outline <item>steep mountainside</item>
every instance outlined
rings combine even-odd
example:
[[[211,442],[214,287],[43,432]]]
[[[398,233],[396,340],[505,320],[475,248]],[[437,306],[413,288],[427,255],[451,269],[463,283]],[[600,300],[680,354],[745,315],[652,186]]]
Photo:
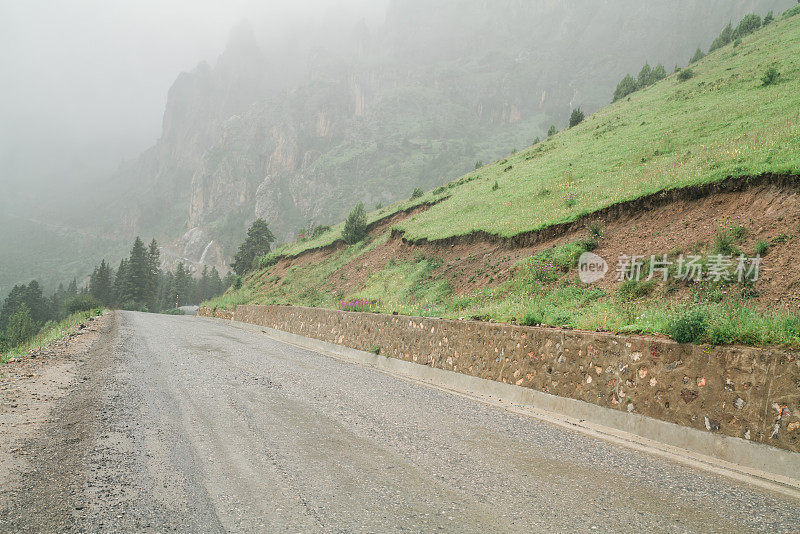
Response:
[[[244,303],[301,305],[408,315],[489,320],[608,331],[668,334],[678,341],[800,345],[800,276],[794,266],[800,249],[800,162],[796,156],[800,140],[800,55],[800,6],[781,18],[724,46],[687,68],[601,109],[578,124],[492,164],[473,171],[419,197],[368,214],[369,238],[346,246],[340,223],[318,238],[288,244],[259,261],[260,267],[246,277],[242,286],[210,304],[226,309]],[[601,277],[588,280],[579,277],[579,257],[589,251]]]
[[[355,23],[333,41],[298,32],[306,47],[290,56],[281,49],[258,44],[265,40],[244,26],[233,32],[228,48],[213,65],[204,63],[178,77],[169,93],[160,140],[136,160],[124,163],[114,177],[51,212],[63,212],[66,226],[83,227],[102,225],[101,238],[124,243],[136,235],[154,236],[165,245],[164,259],[225,267],[250,221],[263,216],[282,242],[293,239],[301,226],[339,221],[359,199],[369,208],[407,197],[415,187],[431,188],[474,167],[476,161],[491,161],[544,135],[551,123],[562,128],[573,106],[592,112],[607,104],[616,82],[627,72],[635,74],[644,62],[684,65],[697,46],[706,46],[725,24],[749,12],[785,8],[791,0],[679,0],[674,2],[517,0],[399,0],[390,2],[384,26],[372,28]],[[87,258],[86,269],[100,257]]]

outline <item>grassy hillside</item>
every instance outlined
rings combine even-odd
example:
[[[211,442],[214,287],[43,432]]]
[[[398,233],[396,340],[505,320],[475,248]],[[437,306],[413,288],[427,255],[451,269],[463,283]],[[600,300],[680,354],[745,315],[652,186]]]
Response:
[[[398,214],[394,227],[408,242],[391,238],[387,226],[377,226],[367,242],[302,253],[335,242],[341,234],[341,225],[315,239],[282,247],[267,264],[278,263],[248,275],[242,287],[209,304],[228,308],[240,303],[291,304],[550,325],[626,332],[671,333],[686,326],[695,341],[800,344],[800,316],[796,315],[800,276],[793,277],[792,259],[800,250],[800,206],[795,185],[765,183],[747,194],[720,194],[708,202],[663,207],[607,227],[579,230],[536,246],[502,249],[486,240],[460,239],[477,231],[508,237],[574,220],[608,206],[664,190],[772,173],[787,176],[800,176],[800,93],[797,89],[800,70],[800,16],[780,20],[692,65],[693,76],[682,82],[676,74],[603,109],[576,126],[498,162],[479,169],[424,195],[369,214],[371,221]],[[577,280],[576,259],[584,250],[594,250],[611,259],[624,252],[667,254],[674,260],[682,253],[769,254],[769,275],[755,285],[734,282],[666,283],[661,282],[584,285]],[[771,66],[781,73],[777,83],[765,86],[760,79]],[[423,203],[431,205],[403,218],[397,213]],[[445,248],[431,242],[454,237]]]
[[[800,18],[794,16],[774,23],[743,39],[739,46],[728,45],[690,66],[695,76],[682,83],[675,74],[593,114],[576,127],[562,131],[543,142],[466,175],[426,195],[414,203],[449,197],[434,207],[397,225],[409,240],[434,240],[482,231],[507,237],[577,218],[607,206],[661,190],[717,181],[730,176],[748,176],[771,172],[785,174],[800,172],[797,148],[800,143],[800,93],[797,89],[800,71]],[[287,256],[330,243],[340,236],[341,224],[328,234],[315,240],[287,245],[279,251]],[[782,73],[777,84],[764,87],[760,78],[770,66]],[[369,214],[370,221],[410,206],[408,201]]]

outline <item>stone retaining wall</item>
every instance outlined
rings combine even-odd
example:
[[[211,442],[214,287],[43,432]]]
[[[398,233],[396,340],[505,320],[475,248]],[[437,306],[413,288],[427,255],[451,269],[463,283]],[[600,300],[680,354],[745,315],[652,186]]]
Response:
[[[637,413],[686,426],[743,438],[794,451],[800,452],[800,363],[797,353],[781,350],[744,347],[716,347],[681,344],[660,338],[477,322],[338,311],[316,308],[268,306],[238,306],[234,312],[215,310],[213,316],[265,326],[366,351],[379,351],[382,355],[516,385],[624,411]],[[212,316],[212,310],[205,308],[198,315]]]

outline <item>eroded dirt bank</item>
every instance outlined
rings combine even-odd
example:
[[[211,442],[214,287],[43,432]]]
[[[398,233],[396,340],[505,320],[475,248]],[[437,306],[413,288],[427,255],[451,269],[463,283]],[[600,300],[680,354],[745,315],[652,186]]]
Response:
[[[415,261],[422,257],[434,258],[438,266],[431,274],[432,278],[446,280],[452,288],[453,295],[469,295],[481,290],[498,286],[510,278],[518,261],[554,246],[589,237],[596,238],[598,247],[593,251],[609,263],[610,270],[605,279],[593,285],[613,293],[619,286],[614,271],[619,256],[709,253],[720,231],[732,227],[742,228],[742,237],[735,242],[736,252],[755,257],[760,241],[768,245],[761,264],[760,276],[751,302],[761,307],[798,309],[800,305],[800,270],[794,266],[800,255],[800,182],[796,177],[766,176],[750,180],[739,179],[720,184],[661,194],[611,207],[574,222],[506,239],[480,234],[476,234],[432,242],[407,242],[399,232],[393,230],[389,239],[338,268],[318,290],[347,295],[363,288],[369,276],[384,269],[391,261]],[[291,269],[303,268],[328,260],[343,249],[339,246],[310,250],[290,258],[283,258],[262,275],[257,275],[250,285],[267,291],[272,287],[278,287]],[[377,238],[389,229],[386,224],[373,227],[371,237]],[[687,297],[688,292],[679,288],[668,297],[677,300]],[[391,223],[413,215],[400,213]],[[292,304],[292,294],[288,293],[283,303]],[[598,228],[603,235],[594,234]]]

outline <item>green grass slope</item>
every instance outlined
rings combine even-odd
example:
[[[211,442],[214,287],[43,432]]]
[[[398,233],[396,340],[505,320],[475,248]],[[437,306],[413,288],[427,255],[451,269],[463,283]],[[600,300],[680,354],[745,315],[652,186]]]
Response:
[[[576,127],[560,133],[538,145],[465,177],[470,181],[454,189],[451,198],[398,226],[409,239],[440,239],[479,230],[506,237],[574,219],[607,206],[662,190],[721,180],[729,176],[757,175],[764,173],[798,173],[800,166],[800,17],[794,17],[773,24],[745,38],[739,46],[729,45],[691,66],[694,77],[682,83],[676,75],[597,112]],[[770,66],[782,73],[777,84],[763,87],[761,77]],[[496,180],[500,188],[491,191]]]
[[[613,204],[668,189],[718,181],[731,176],[747,176],[768,173],[795,174],[800,172],[800,84],[800,16],[781,19],[744,38],[738,46],[728,45],[690,66],[695,76],[681,83],[676,74],[601,110],[574,128],[565,130],[536,145],[469,174],[412,202],[406,201],[369,214],[371,221],[420,203],[447,197],[432,208],[396,225],[411,240],[437,240],[481,231],[507,237],[572,220]],[[289,257],[311,248],[325,246],[340,237],[342,224],[336,226],[328,233],[316,239],[284,246],[278,253]],[[780,73],[779,83],[763,87],[761,79],[768,67],[775,67]]]

